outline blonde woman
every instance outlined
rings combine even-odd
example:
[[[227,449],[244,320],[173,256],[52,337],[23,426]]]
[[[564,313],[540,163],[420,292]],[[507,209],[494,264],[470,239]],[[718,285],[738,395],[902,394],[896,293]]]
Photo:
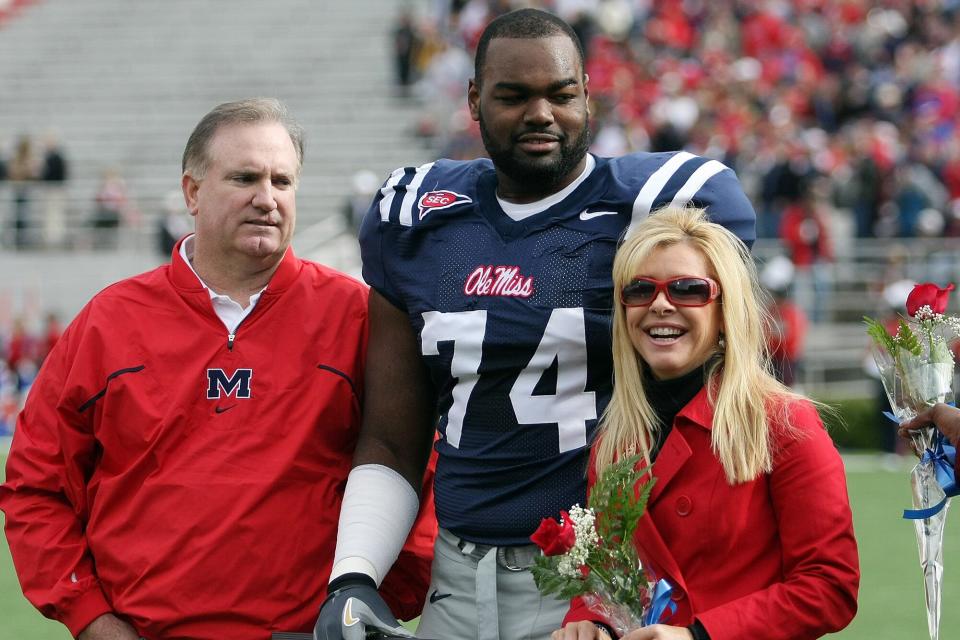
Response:
[[[763,301],[750,254],[741,242],[698,209],[668,208],[650,216],[633,231],[617,252],[613,269],[614,290],[618,293],[614,311],[613,342],[616,381],[613,398],[605,412],[590,472],[591,482],[616,458],[639,451],[658,479],[633,541],[647,569],[672,583],[676,611],[662,623],[630,631],[623,640],[741,640],[745,638],[805,640],[844,628],[856,614],[859,567],[842,463],[812,403],[784,387],[771,375],[764,343]],[[607,637],[611,631],[597,615],[576,599],[555,639],[582,640]]]

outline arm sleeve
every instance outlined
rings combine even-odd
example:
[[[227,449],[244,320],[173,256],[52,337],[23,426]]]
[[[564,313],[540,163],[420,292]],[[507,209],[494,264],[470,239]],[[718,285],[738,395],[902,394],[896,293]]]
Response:
[[[77,410],[80,405],[70,393],[70,377],[75,368],[84,366],[75,347],[84,317],[82,313],[58,342],[44,364],[30,392],[24,409],[19,416],[6,468],[6,481],[0,488],[0,505],[6,516],[5,531],[16,570],[25,596],[44,616],[61,621],[75,637],[96,617],[111,610],[99,583],[84,533],[87,514],[86,483],[93,469],[96,451],[90,416]]]
[[[780,443],[780,450],[775,452],[774,469],[769,478],[770,497],[774,505],[781,542],[783,580],[767,588],[709,610],[697,612],[696,616],[713,640],[731,640],[754,637],[781,640],[818,637],[844,628],[856,614],[859,580],[859,563],[842,462],[813,407],[806,402],[793,408],[792,422],[800,434],[772,438]]]
[[[434,544],[437,533],[437,525],[434,507],[433,492],[433,482],[436,460],[436,451],[431,456],[425,475],[421,494],[421,507],[413,528],[396,562],[386,576],[379,591],[399,620],[410,620],[419,616],[426,599],[430,583]]]

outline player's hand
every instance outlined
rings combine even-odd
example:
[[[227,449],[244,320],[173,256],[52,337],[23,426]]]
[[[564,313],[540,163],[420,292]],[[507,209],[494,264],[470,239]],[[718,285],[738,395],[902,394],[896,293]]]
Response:
[[[693,633],[686,628],[659,624],[655,624],[632,631],[622,638],[622,640],[693,640]]]
[[[561,629],[554,631],[551,636],[551,640],[611,640],[610,635],[604,630],[592,622],[588,621],[581,621],[568,624]]]
[[[367,575],[359,573],[351,573],[336,578],[330,585],[328,595],[322,606],[313,634],[314,640],[365,640],[368,629],[381,631],[385,634],[403,637],[414,637],[411,633],[401,626],[377,591],[374,581]]]
[[[932,424],[943,433],[946,438],[956,447],[960,442],[960,409],[939,402],[931,408],[926,409],[913,418],[900,424],[899,433],[902,437],[910,438],[910,430],[928,426]]]
[[[140,636],[130,624],[110,613],[106,613],[96,618],[77,636],[78,640],[140,640]]]

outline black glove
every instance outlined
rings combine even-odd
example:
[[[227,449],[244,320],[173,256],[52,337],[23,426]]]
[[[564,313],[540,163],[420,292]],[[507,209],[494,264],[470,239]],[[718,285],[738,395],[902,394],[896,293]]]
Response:
[[[366,640],[368,632],[379,631],[382,635],[390,637],[413,638],[413,634],[401,626],[377,591],[375,581],[370,577],[361,573],[349,573],[338,577],[329,584],[327,597],[322,605],[313,635],[314,640]]]

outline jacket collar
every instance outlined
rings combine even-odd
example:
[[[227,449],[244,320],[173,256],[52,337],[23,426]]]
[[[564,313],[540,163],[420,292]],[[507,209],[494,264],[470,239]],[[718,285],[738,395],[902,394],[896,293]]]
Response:
[[[204,288],[191,266],[185,262],[180,254],[181,246],[187,237],[178,240],[172,251],[171,262],[171,280],[175,287],[187,291],[204,291]],[[277,269],[272,276],[263,295],[280,293],[290,286],[296,279],[300,269],[300,261],[296,258],[292,246],[288,246]]]
[[[714,411],[708,400],[707,391],[708,383],[697,394],[677,415],[670,433],[659,452],[652,469],[652,473],[656,480],[648,502],[647,512],[655,504],[666,488],[692,456],[693,452],[682,431],[675,427],[683,423],[711,431]],[[645,564],[651,567],[657,578],[666,578],[674,587],[687,592],[685,581],[668,544],[664,541],[649,514],[645,513],[640,519],[634,537],[634,541]]]
[[[714,410],[708,399],[708,388],[714,381],[709,381],[704,386],[690,402],[678,412],[675,421],[675,426],[678,420],[682,420],[686,422],[700,427],[709,431],[712,431],[712,426],[714,414]]]

